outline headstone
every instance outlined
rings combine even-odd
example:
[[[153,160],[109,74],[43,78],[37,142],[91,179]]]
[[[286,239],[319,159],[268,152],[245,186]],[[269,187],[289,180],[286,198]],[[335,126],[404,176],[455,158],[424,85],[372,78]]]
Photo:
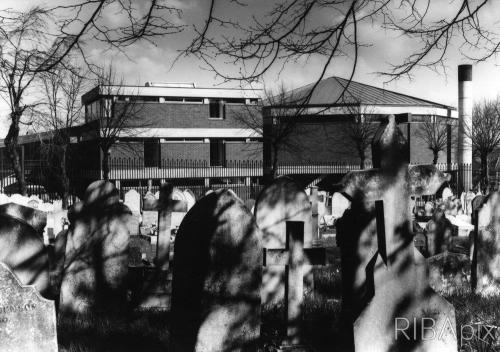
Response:
[[[132,213],[140,213],[141,208],[140,199],[140,194],[134,189],[132,189],[125,193],[124,198],[124,204],[130,209]]]
[[[10,197],[5,194],[1,193],[0,194],[0,205],[6,204],[11,202]]]
[[[304,222],[304,248],[308,248],[312,247],[312,225],[311,204],[307,195],[291,178],[285,177],[279,177],[273,183],[262,190],[257,199],[255,207],[255,215],[256,221],[263,234],[262,244],[265,249],[281,249],[285,248],[286,242],[286,221],[299,221]],[[263,269],[262,301],[264,305],[275,304],[284,298],[285,290],[284,282],[279,278],[284,277],[285,269],[283,266],[270,266]],[[308,276],[307,271],[303,275]]]
[[[188,211],[193,207],[196,202],[196,197],[194,193],[189,189],[185,189],[183,192],[185,200],[187,204],[187,211]]]
[[[434,290],[442,294],[452,295],[453,294],[468,292],[470,289],[471,264],[468,255],[449,252],[444,252],[428,258],[426,259],[429,270],[429,284]]]
[[[341,195],[350,200],[350,209],[337,223],[337,241],[341,247],[343,298],[342,307],[343,347],[363,351],[369,346],[369,351],[403,351],[410,350],[433,351],[457,351],[454,307],[434,292],[429,286],[424,256],[414,247],[412,229],[410,196],[432,195],[438,190],[442,183],[450,179],[432,165],[409,165],[408,144],[396,123],[394,116],[390,116],[387,122],[381,124],[373,139],[372,150],[374,169],[347,173],[342,182],[343,186]],[[434,329],[441,332],[440,339],[421,338],[410,333],[412,328],[420,325],[428,318],[433,318]],[[402,328],[396,324],[401,321],[407,322],[406,337],[402,333]]]
[[[38,291],[44,295],[48,293],[49,285],[49,260],[48,253],[43,241],[43,232],[46,222],[46,214],[33,208],[11,203],[0,205],[0,261],[8,265],[11,269],[21,281],[24,285],[34,285]]]
[[[453,196],[453,192],[452,191],[449,187],[445,187],[447,188],[444,188],[442,192],[442,196],[443,200],[446,200],[452,197]]]
[[[475,290],[477,294],[485,295],[500,294],[500,192],[495,192],[489,198],[486,204],[485,203],[479,212],[478,232],[475,239],[473,264],[477,279]]]
[[[145,195],[143,203],[142,220],[142,226],[151,228],[153,225],[158,226],[158,212],[156,208],[157,204],[157,200],[154,195],[150,191]]]
[[[15,203],[21,205],[27,206],[29,201],[29,198],[19,194],[14,194],[10,196],[10,202]]]
[[[285,316],[286,334],[281,344],[282,348],[296,348],[304,344],[301,329],[302,324],[303,296],[303,291],[304,275],[307,269],[305,264],[314,265],[325,265],[326,259],[326,253],[324,248],[304,248],[304,222],[296,221],[286,221],[286,243],[284,249],[268,249],[264,248],[264,266],[284,266],[286,269],[283,279],[285,286]]]
[[[174,351],[202,351],[206,352],[245,351],[257,351],[260,337],[260,292],[262,257],[261,234],[255,223],[254,218],[235,194],[226,190],[218,190],[200,199],[187,214],[180,227],[176,238],[173,272],[172,306],[171,311],[172,320],[171,333]]]
[[[0,262],[0,351],[5,352],[35,351],[40,352],[58,352],[56,324],[56,316],[54,303],[41,297],[37,291],[33,286],[24,286],[14,273],[10,271],[8,266]]]
[[[434,210],[434,205],[433,203],[428,201],[428,202],[425,203],[424,208],[425,212],[425,216],[429,216],[429,217],[433,216]]]
[[[120,202],[118,191],[112,183],[104,181],[96,181],[87,187],[83,202],[75,206],[67,241],[65,259],[65,270],[61,285],[60,308],[64,313],[84,313],[97,312],[110,313],[122,310],[126,300],[126,281],[128,270],[129,233],[127,227],[131,211]]]
[[[431,220],[427,223],[426,228],[426,233],[428,248],[428,255],[433,256],[448,250],[453,234],[453,226],[447,218],[442,210],[437,210],[434,214]]]

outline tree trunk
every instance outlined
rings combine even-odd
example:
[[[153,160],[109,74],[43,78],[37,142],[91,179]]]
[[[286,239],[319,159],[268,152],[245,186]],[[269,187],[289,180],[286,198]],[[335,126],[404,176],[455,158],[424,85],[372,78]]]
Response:
[[[481,167],[481,183],[485,184],[484,185],[484,187],[487,187],[488,183],[488,167],[487,158],[488,154],[486,153],[481,153],[480,157]]]
[[[102,154],[103,152],[102,159],[102,167],[103,179],[107,181],[109,181],[109,151],[110,147],[102,147]]]
[[[20,160],[18,150],[19,123],[23,112],[17,110],[11,113],[11,123],[9,128],[8,133],[4,141],[6,148],[8,157],[11,163],[12,168],[14,172],[16,180],[18,184],[18,192],[23,195],[27,195],[27,189],[22,166]]]
[[[433,151],[433,162],[431,162],[435,165],[437,164],[439,153],[439,151]]]
[[[67,145],[65,145],[60,148],[62,148],[61,159],[61,177],[63,192],[62,199],[62,203],[63,209],[68,209],[69,205],[69,178],[67,172],[67,165],[66,161],[67,155]]]

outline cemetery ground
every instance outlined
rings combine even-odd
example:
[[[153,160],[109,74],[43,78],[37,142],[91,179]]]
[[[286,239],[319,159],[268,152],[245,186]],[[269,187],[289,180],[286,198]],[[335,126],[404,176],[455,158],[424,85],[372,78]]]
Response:
[[[96,315],[87,315],[78,319],[58,318],[58,333],[59,351],[63,352],[132,351],[168,351],[170,326],[174,323],[168,311],[155,309],[144,309],[135,311],[123,312],[115,317]],[[335,342],[339,340],[340,328],[341,295],[340,256],[333,237],[324,241],[327,248],[328,266],[314,268],[314,292],[307,292],[305,296],[304,309],[304,328],[305,338],[316,351],[343,351]],[[461,342],[460,327],[475,323],[494,326],[500,321],[500,296],[484,297],[469,291],[455,293],[442,295],[456,308],[457,340]],[[283,302],[263,307],[261,331],[261,352],[272,352],[278,349],[284,333],[284,305]],[[489,345],[469,332],[465,330],[460,351],[494,351]]]

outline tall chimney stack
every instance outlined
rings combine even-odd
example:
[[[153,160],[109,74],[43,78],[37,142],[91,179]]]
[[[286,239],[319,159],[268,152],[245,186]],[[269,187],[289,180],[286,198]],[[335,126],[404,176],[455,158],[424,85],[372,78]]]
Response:
[[[458,159],[458,164],[472,164],[472,145],[471,138],[466,135],[465,131],[472,126],[472,109],[473,105],[472,98],[472,65],[468,64],[458,66]],[[468,191],[472,185],[472,165],[467,168],[463,168],[462,172],[461,183],[463,190]]]

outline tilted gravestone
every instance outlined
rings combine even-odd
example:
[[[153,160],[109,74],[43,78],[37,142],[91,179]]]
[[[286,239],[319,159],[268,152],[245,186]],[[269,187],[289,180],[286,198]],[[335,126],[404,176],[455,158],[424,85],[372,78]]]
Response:
[[[127,225],[131,236],[139,235],[139,227],[141,219],[140,208],[141,210],[140,198],[140,194],[135,190],[133,189],[124,194],[124,204],[131,210],[132,214]]]
[[[174,346],[173,351],[223,352],[228,351],[257,351],[260,332],[260,294],[262,257],[261,234],[252,216],[243,203],[234,193],[226,190],[217,190],[199,200],[185,217],[179,229],[176,240],[173,273],[172,307],[171,311],[172,321],[171,334]]]
[[[479,211],[477,228],[477,234],[475,237],[473,246],[473,269],[476,281],[475,286],[476,293],[484,295],[496,294],[500,294],[500,193],[496,192],[491,195]]]
[[[407,143],[396,123],[394,116],[390,116],[387,122],[380,126],[373,140],[372,149],[374,169],[348,173],[343,180],[342,195],[350,201],[350,208],[338,223],[337,235],[341,250],[342,267],[343,303],[342,307],[345,345],[354,345],[356,351],[366,350],[366,346],[370,346],[370,351],[402,351],[411,350],[434,351],[457,351],[454,307],[434,292],[428,285],[425,259],[413,245],[410,196],[433,195],[447,178],[433,166],[409,166]],[[426,335],[413,334],[429,321],[433,318],[433,327],[440,338],[431,339]]]
[[[83,201],[75,206],[71,224],[68,235],[60,297],[60,310],[66,313],[84,313],[99,311],[106,313],[118,311],[123,308],[126,298],[126,281],[128,270],[129,232],[127,228],[127,222],[130,216],[130,210],[120,202],[118,192],[112,183],[104,181],[96,181],[87,188]]]
[[[0,261],[8,265],[21,281],[24,285],[34,285],[38,291],[45,295],[48,291],[49,287],[49,257],[43,241],[43,232],[46,222],[46,214],[36,209],[12,203],[8,203],[0,206]]]
[[[0,262],[0,352],[7,352],[31,351],[44,352],[58,352],[58,347],[57,340],[55,307],[53,302],[42,298],[33,286],[24,286],[20,281],[10,270],[7,265]]]

